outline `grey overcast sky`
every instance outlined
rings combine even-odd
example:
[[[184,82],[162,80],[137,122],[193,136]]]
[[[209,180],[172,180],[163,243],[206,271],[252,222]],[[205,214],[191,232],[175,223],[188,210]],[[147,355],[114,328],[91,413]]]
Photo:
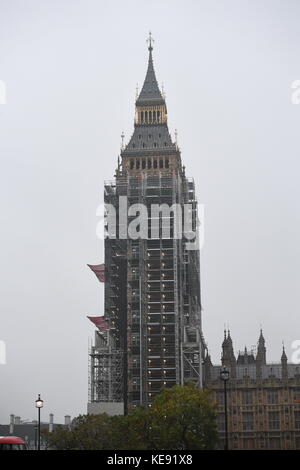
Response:
[[[0,423],[8,422],[10,412],[25,418],[35,418],[34,400],[39,392],[46,403],[41,415],[45,420],[52,411],[58,423],[66,413],[73,416],[86,412],[88,380],[88,338],[93,336],[93,327],[85,315],[103,314],[103,287],[85,265],[103,261],[103,246],[96,236],[96,208],[103,198],[103,181],[113,177],[123,129],[128,140],[133,130],[135,84],[142,85],[147,65],[147,36],[150,28],[154,38],[154,64],[159,84],[163,82],[167,100],[170,132],[176,128],[187,175],[195,178],[199,202],[205,205],[205,240],[201,258],[204,333],[214,362],[219,362],[224,323],[229,324],[236,351],[256,344],[261,323],[265,334],[268,361],[279,361],[283,339],[290,360],[292,340],[300,339],[299,304],[300,219],[299,214],[299,139],[300,105],[291,104],[291,82],[300,79],[300,1],[236,0],[134,1],[72,0],[0,0],[0,79],[6,82],[8,104],[0,105],[1,279],[1,309],[0,340],[5,341],[7,349],[7,365],[0,365]]]

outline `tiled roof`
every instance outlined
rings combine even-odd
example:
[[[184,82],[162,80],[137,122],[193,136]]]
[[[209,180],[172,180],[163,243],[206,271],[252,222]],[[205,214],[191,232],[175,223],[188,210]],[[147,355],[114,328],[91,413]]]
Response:
[[[170,136],[167,124],[150,124],[148,125],[136,125],[132,136],[130,140],[122,154],[126,154],[128,152],[134,152],[138,150],[142,150],[146,151],[153,150],[155,151],[160,150],[165,150],[176,149],[176,144],[172,142],[171,136]]]
[[[138,98],[137,99],[136,104],[139,105],[164,104],[164,99],[158,86],[155,74],[153,63],[152,53],[152,49],[150,49],[149,52],[148,68],[143,86]]]

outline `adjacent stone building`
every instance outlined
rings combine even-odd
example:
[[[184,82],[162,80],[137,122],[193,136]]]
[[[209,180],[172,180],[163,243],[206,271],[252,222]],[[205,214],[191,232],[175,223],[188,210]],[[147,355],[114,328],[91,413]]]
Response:
[[[233,343],[229,331],[225,331],[221,359],[222,365],[228,368],[230,372],[230,378],[227,387],[229,449],[300,449],[300,365],[294,364],[289,364],[284,348],[279,363],[267,363],[265,340],[261,330],[256,351],[245,348],[244,352],[239,352],[236,359],[234,352]],[[221,443],[225,438],[224,386],[220,378],[221,365],[214,366],[208,353],[204,362],[204,381],[205,387],[211,389],[217,404],[218,413],[217,417]]]

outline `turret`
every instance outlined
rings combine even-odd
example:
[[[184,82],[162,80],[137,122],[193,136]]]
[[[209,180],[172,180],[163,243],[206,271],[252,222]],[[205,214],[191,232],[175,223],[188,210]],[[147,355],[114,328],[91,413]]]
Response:
[[[206,354],[204,360],[204,382],[207,383],[211,380],[211,371],[213,366],[212,364],[211,357],[208,352],[208,350],[206,350]]]
[[[285,354],[285,349],[283,344],[283,349],[281,357],[282,375],[282,379],[285,380],[289,379],[288,378],[288,366],[287,361],[288,363],[286,352]]]
[[[256,358],[256,374],[257,378],[261,378],[262,376],[262,366],[267,364],[266,363],[266,352],[265,341],[261,328],[260,333],[260,335],[258,341],[257,353]]]
[[[260,336],[259,336],[257,352],[256,360],[259,360],[262,365],[265,365],[266,363],[266,352],[265,341],[261,328],[260,332]]]
[[[224,330],[224,339],[222,345],[222,365],[228,367],[230,370],[230,374],[232,378],[236,378],[236,359],[234,353],[233,347],[233,343],[230,335],[230,331],[229,329],[226,336],[226,330]]]

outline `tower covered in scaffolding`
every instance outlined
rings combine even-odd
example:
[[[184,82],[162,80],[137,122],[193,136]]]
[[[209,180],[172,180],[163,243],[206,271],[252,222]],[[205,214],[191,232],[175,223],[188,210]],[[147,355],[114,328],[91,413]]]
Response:
[[[105,411],[115,404],[115,412],[120,412],[121,406],[124,414],[141,405],[150,406],[157,394],[164,388],[193,381],[202,387],[202,366],[205,346],[201,325],[200,267],[198,227],[198,210],[193,179],[186,177],[179,147],[172,139],[168,129],[166,100],[158,85],[153,64],[153,41],[150,35],[148,66],[144,84],[136,100],[134,131],[127,145],[122,145],[120,161],[113,181],[105,182],[104,201],[107,207],[113,207],[116,221],[115,228],[109,230],[105,242],[105,308],[104,317],[96,333],[95,343],[90,350],[90,381],[89,412]],[[93,269],[97,275],[97,265]]]

